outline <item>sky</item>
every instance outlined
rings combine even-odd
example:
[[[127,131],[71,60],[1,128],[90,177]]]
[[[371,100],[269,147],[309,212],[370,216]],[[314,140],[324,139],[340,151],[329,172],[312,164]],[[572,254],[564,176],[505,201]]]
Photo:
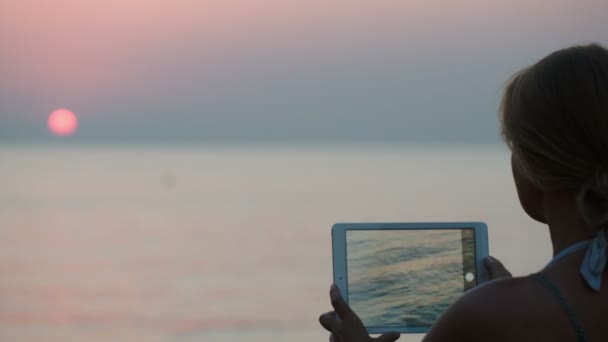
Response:
[[[511,0],[507,1],[479,0],[377,0],[369,1],[347,0],[211,0],[141,1],[119,0],[0,0],[0,142],[48,142],[63,139],[73,142],[267,142],[494,143],[499,141],[497,111],[502,86],[512,73],[555,50],[576,44],[595,42],[608,46],[608,2],[604,0]],[[80,128],[71,138],[52,137],[46,128],[47,117],[56,108],[68,108],[77,114]]]

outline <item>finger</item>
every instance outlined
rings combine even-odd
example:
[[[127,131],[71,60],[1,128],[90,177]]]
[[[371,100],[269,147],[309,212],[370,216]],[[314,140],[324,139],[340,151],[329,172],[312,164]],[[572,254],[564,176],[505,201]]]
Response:
[[[335,325],[337,321],[336,318],[336,313],[333,311],[322,314],[319,318],[319,322],[327,331],[332,332],[335,330]]]
[[[484,259],[484,265],[489,274],[491,280],[498,279],[507,278],[511,278],[512,275],[498,259],[489,256]]]
[[[391,342],[395,341],[400,338],[400,333],[396,332],[388,332],[376,338],[375,340],[379,342]]]
[[[343,319],[350,316],[354,314],[352,310],[343,298],[337,286],[333,284],[330,289],[330,295],[331,303],[335,310],[338,315]]]

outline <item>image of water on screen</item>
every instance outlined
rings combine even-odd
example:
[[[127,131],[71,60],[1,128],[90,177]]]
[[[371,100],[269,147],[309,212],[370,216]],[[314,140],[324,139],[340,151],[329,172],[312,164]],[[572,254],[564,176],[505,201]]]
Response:
[[[470,229],[448,229],[444,230],[387,230],[347,231],[347,240],[348,301],[367,327],[407,326],[412,327],[428,327],[464,292],[475,286],[477,281],[464,279],[466,274],[475,275],[475,252],[474,231]]]

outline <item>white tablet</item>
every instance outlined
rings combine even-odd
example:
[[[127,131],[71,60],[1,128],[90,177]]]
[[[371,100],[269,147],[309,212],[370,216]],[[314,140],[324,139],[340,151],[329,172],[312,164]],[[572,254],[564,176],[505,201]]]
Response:
[[[341,223],[333,225],[332,232],[334,281],[347,302],[359,316],[370,334],[394,331],[405,333],[426,333],[441,314],[463,293],[488,280],[488,276],[482,263],[488,252],[487,226],[480,222],[427,223]]]

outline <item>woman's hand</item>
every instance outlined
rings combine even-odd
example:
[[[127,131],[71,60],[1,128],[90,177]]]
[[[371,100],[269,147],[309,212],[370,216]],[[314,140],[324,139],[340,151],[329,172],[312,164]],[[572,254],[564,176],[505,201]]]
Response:
[[[370,337],[360,319],[348,305],[341,295],[338,288],[333,284],[330,290],[331,303],[335,311],[333,311],[323,314],[319,317],[320,324],[327,330],[332,333],[330,337],[330,341],[335,342],[368,342],[372,341],[381,342],[392,342],[397,340],[401,334],[394,332],[389,332],[375,339]],[[488,272],[490,279],[494,280],[513,277],[500,261],[492,257],[488,257],[484,259],[484,265]]]
[[[491,281],[492,280],[507,278],[512,278],[512,275],[505,267],[500,261],[490,256],[489,256],[484,259],[484,265],[488,272]]]
[[[370,337],[360,319],[348,305],[341,295],[336,285],[331,285],[330,294],[331,303],[335,311],[333,311],[323,314],[319,317],[320,324],[327,330],[332,333],[330,337],[330,342],[368,342],[372,341],[381,342],[393,342],[399,338],[401,334],[394,332],[390,332],[375,338]]]

